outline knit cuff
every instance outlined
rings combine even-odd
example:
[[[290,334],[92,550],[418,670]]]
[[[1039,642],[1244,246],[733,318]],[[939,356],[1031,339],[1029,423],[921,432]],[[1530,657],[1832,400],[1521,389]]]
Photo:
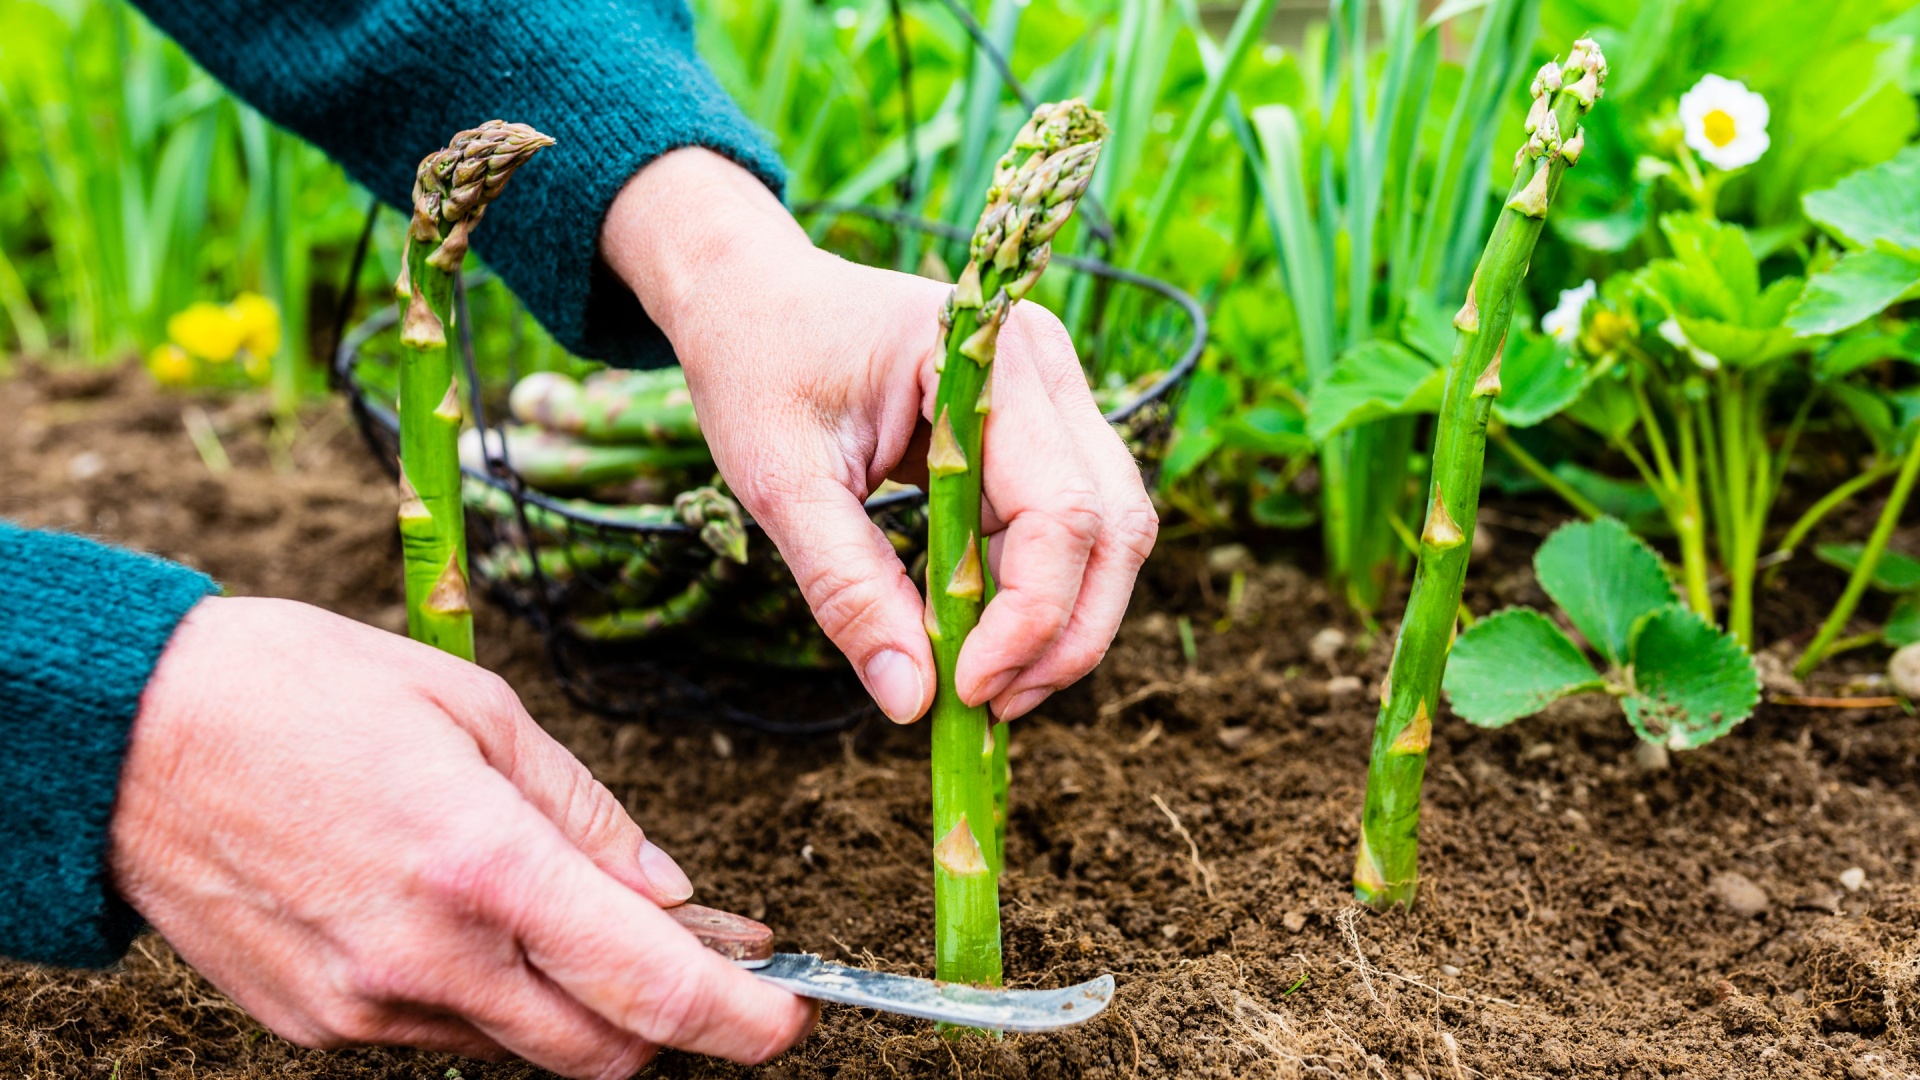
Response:
[[[203,574],[156,558],[108,547],[80,537],[28,531],[0,521],[0,955],[68,966],[105,966],[123,955],[141,922],[113,891],[107,873],[108,832],[128,735],[143,690],[176,625],[195,604],[219,588]]]

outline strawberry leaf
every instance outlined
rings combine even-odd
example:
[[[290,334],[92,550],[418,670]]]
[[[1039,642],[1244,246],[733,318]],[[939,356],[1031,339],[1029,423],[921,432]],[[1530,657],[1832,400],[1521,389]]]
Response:
[[[1564,696],[1603,688],[1605,684],[1574,642],[1546,616],[1532,609],[1516,607],[1497,612],[1475,623],[1457,638],[1448,656],[1443,685],[1454,711],[1479,727],[1500,727],[1535,713]]]
[[[1616,519],[1604,517],[1592,522],[1568,524],[1555,532],[1540,546],[1533,561],[1539,583],[1601,654],[1613,665],[1625,666],[1635,623],[1648,613],[1675,602],[1674,591],[1657,555]]]
[[[1622,701],[1628,719],[1642,739],[1678,750],[1697,748],[1723,735],[1749,716],[1759,700],[1760,683],[1753,659],[1731,635],[1724,634],[1692,611],[1674,604],[1644,616],[1632,629],[1632,691]]]

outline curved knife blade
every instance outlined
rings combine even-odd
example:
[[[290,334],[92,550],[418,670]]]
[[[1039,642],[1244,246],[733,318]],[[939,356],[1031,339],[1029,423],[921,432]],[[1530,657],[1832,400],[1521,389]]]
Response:
[[[764,961],[743,962],[755,975],[802,996],[968,1027],[1019,1032],[1041,1032],[1054,1030],[1089,1020],[1104,1010],[1111,1000],[1115,984],[1110,974],[1074,986],[1048,990],[986,989],[852,967],[825,961],[816,955],[783,953]]]

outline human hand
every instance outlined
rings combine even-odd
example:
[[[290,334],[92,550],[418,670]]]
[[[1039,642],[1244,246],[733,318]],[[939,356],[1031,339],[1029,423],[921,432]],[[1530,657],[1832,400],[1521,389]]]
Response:
[[[757,1063],[801,1039],[813,1022],[813,1006],[758,980],[706,949],[661,910],[693,894],[685,874],[645,837],[611,793],[531,720],[508,685],[486,671],[428,647],[289,600],[208,598],[178,627],[143,695],[121,776],[111,831],[111,871],[118,890],[194,967],[272,1030],[302,1045],[403,1044],[489,1058],[511,1052],[567,1077],[629,1077],[663,1045]]]
[[[925,484],[925,448],[935,395],[936,315],[950,288],[923,278],[852,264],[817,249],[769,191],[745,171],[710,150],[685,149],[662,156],[640,172],[616,200],[602,232],[602,252],[674,343],[719,469],[743,504],[780,548],[823,629],[852,661],[883,711],[898,723],[914,720],[931,705],[936,679],[919,593],[860,503],[886,478]],[[1097,410],[1065,328],[1038,304],[1020,303],[1001,333],[986,431],[984,526],[998,592],[959,654],[955,688],[970,705],[988,702],[1002,720],[1020,716],[1091,670],[1106,653],[1157,531],[1157,519],[1130,454]]]

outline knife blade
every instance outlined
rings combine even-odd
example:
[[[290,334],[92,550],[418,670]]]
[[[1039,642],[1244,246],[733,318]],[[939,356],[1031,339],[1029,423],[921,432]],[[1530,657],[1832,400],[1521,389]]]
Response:
[[[1072,986],[1048,990],[991,989],[869,970],[828,961],[814,954],[772,952],[772,930],[755,920],[698,905],[686,904],[665,910],[707,946],[761,978],[801,996],[961,1026],[1015,1032],[1045,1032],[1084,1022],[1103,1012],[1115,991],[1111,974]]]

